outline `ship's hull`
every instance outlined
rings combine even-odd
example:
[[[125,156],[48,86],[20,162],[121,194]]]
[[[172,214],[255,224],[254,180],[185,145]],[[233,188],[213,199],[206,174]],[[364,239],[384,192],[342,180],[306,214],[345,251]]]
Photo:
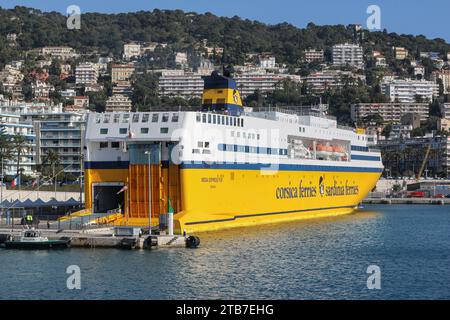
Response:
[[[223,169],[211,168],[184,168],[181,173],[183,211],[175,215],[175,231],[191,233],[290,221],[348,214],[352,212],[369,192],[373,189],[381,174],[380,170],[346,170],[332,171],[296,170],[296,168],[281,169],[272,173],[254,168]]]

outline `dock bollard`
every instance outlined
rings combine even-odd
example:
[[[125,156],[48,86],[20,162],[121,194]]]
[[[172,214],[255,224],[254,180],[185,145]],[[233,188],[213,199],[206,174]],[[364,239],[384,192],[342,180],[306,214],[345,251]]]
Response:
[[[197,248],[200,244],[200,238],[196,236],[190,236],[186,238],[186,247],[189,248]]]

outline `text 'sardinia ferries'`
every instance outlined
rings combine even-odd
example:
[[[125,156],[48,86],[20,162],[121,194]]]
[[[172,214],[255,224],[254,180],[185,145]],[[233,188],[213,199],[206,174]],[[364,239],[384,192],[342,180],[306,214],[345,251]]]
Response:
[[[214,73],[205,78],[202,110],[197,112],[154,112],[90,114],[86,131],[85,180],[86,208],[98,214],[119,208],[123,216],[115,223],[148,226],[150,208],[153,224],[158,223],[160,215],[173,209],[175,231],[188,233],[295,220],[316,217],[332,216],[351,213],[368,193],[373,189],[383,170],[379,151],[369,148],[372,138],[361,131],[338,127],[335,119],[322,115],[298,115],[277,110],[256,112],[244,109],[234,80]]]

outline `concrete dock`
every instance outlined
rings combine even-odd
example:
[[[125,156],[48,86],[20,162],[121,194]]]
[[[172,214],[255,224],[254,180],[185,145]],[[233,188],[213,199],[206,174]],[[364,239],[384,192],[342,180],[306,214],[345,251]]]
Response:
[[[41,232],[43,237],[46,237],[50,240],[70,239],[70,246],[81,248],[107,248],[130,249],[144,249],[167,248],[196,248],[200,243],[200,239],[194,236],[172,235],[147,235],[125,236],[115,236],[113,228],[100,228],[98,229],[91,229],[87,232],[81,231],[36,229]],[[0,228],[0,244],[12,237],[16,238],[20,237],[23,229]]]
[[[405,204],[426,205],[446,205],[450,204],[450,198],[367,198],[363,200],[363,204]]]

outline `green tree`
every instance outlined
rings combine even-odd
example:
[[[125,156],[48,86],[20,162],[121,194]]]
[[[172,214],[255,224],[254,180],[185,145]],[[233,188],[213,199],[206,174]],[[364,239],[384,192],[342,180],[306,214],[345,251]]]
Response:
[[[27,146],[27,142],[26,138],[22,135],[17,134],[12,137],[12,143],[13,149],[16,155],[16,174],[18,174],[24,170],[21,167],[20,169],[21,159],[24,151]]]

